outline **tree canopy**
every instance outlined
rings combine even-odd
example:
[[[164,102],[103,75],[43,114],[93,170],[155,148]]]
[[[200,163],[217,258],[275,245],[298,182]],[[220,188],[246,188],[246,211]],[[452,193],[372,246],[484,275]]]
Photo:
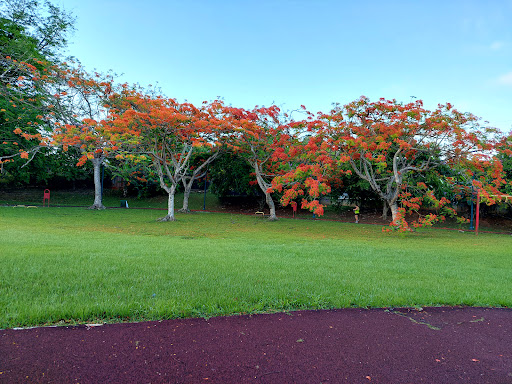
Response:
[[[78,65],[65,63],[62,56],[75,20],[72,15],[47,1],[43,3],[36,0],[5,0],[0,7],[0,165],[3,179],[29,181],[34,173],[44,180],[50,168],[54,171],[71,162],[82,165],[89,161],[94,165],[95,201],[91,208],[103,208],[100,191],[99,168],[109,157],[139,163],[141,171],[150,165],[162,188],[169,196],[168,213],[162,220],[174,220],[174,196],[178,187],[184,185],[185,195],[183,210],[188,212],[187,197],[194,181],[204,176],[206,169],[226,151],[244,161],[251,170],[237,188],[246,190],[248,184],[257,185],[265,197],[272,220],[277,219],[275,201],[278,196],[282,205],[297,204],[319,215],[324,212],[319,198],[333,190],[344,191],[351,182],[354,194],[367,187],[392,211],[392,228],[402,231],[421,226],[428,226],[455,213],[452,205],[456,199],[468,199],[471,189],[478,189],[487,202],[492,203],[504,192],[511,192],[510,172],[512,151],[511,136],[482,125],[477,117],[457,110],[449,102],[431,110],[426,109],[421,100],[406,103],[384,99],[373,101],[363,96],[344,105],[336,103],[329,113],[320,112],[315,116],[301,106],[301,118],[294,119],[275,105],[250,109],[227,105],[218,99],[198,106],[136,87],[115,84],[113,75],[87,72]],[[409,224],[405,215],[415,213],[417,218]],[[434,212],[420,213],[424,207],[432,208]],[[68,153],[55,156],[58,148]],[[224,156],[224,164],[234,164]]]
[[[455,212],[449,205],[450,201],[445,197],[437,198],[434,192],[422,181],[415,179],[414,175],[444,166],[472,175],[478,172],[485,172],[487,177],[483,176],[474,181],[481,188],[496,191],[503,183],[499,161],[495,161],[493,150],[496,144],[493,136],[498,132],[491,128],[480,127],[477,118],[471,114],[458,112],[451,104],[441,105],[434,111],[425,109],[421,100],[405,104],[392,100],[381,99],[373,103],[367,97],[363,97],[342,107],[337,105],[330,113],[320,116],[326,125],[323,134],[330,150],[330,154],[337,162],[349,164],[351,170],[360,178],[368,182],[371,188],[391,209],[394,225],[408,229],[408,225],[404,218],[406,211],[417,211],[425,203],[429,203],[451,215]],[[415,226],[430,225],[443,216],[430,214],[414,222]],[[407,188],[417,188],[422,190],[421,194],[413,194]],[[448,181],[453,184],[456,180],[450,177]]]
[[[68,34],[73,30],[73,16],[48,2],[43,3],[33,0],[6,0],[0,7],[0,163],[3,172],[8,172],[16,179],[23,178],[22,169],[26,159],[33,156],[42,149],[40,143],[43,137],[53,127],[43,118],[47,113],[55,113],[52,109],[56,104],[56,88],[55,65],[59,63],[62,52],[66,48]]]

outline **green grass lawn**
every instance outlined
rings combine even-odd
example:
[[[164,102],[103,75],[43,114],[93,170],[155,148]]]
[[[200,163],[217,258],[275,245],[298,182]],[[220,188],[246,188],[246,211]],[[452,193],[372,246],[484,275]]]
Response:
[[[177,222],[158,223],[155,219],[164,215],[162,211],[124,209],[92,211],[81,208],[24,208],[0,207],[0,328],[72,322],[116,321],[225,315],[316,308],[463,305],[512,307],[512,237],[503,235],[462,233],[456,231],[426,230],[404,236],[382,233],[381,226],[347,224],[324,221],[282,219],[277,222],[268,222],[260,217],[211,213],[179,214]]]

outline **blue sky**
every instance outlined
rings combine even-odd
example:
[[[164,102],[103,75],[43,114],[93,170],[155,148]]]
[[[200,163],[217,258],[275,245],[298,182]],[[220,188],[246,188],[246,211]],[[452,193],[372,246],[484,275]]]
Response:
[[[394,1],[274,0],[244,1],[84,0],[56,0],[57,4],[77,16],[76,29],[68,53],[77,57],[88,69],[109,70],[122,74],[119,80],[143,85],[158,84],[167,96],[196,103],[222,96],[226,103],[247,108],[275,103],[285,110],[297,109],[302,103],[312,112],[329,110],[332,102],[347,103],[363,95],[375,100],[381,97],[409,102],[412,95],[423,100],[427,108],[434,108],[439,103],[451,102],[458,110],[471,112],[506,132],[512,130],[512,0],[450,1]]]

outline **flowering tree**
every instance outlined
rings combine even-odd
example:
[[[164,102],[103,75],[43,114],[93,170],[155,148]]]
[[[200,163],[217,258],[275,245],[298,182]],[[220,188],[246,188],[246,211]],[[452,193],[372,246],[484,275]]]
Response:
[[[179,184],[183,183],[189,192],[194,179],[200,177],[207,165],[216,158],[221,147],[222,133],[226,126],[216,115],[217,106],[216,102],[202,108],[197,108],[189,103],[179,103],[174,99],[144,95],[142,93],[126,89],[122,98],[122,111],[112,121],[113,125],[122,129],[129,129],[137,131],[139,136],[139,141],[135,151],[138,155],[147,156],[151,159],[153,167],[158,176],[161,188],[168,192],[168,214],[159,221],[175,221],[175,194]],[[191,170],[193,154],[206,149],[210,153],[200,165]],[[183,209],[188,210],[188,206],[184,205]]]
[[[189,202],[190,194],[195,181],[206,177],[208,169],[208,165],[212,163],[221,153],[221,147],[214,147],[212,148],[196,148],[193,155],[189,160],[191,165],[188,168],[182,180],[184,191],[182,208],[178,212],[185,213],[190,213]]]
[[[41,71],[46,70],[49,64],[40,60],[35,65],[25,62],[19,62],[8,55],[2,62],[9,67],[11,72],[16,72],[19,76],[15,79],[3,79],[7,82],[0,87],[0,117],[2,117],[0,135],[1,135],[0,164],[11,162],[16,158],[20,157],[27,160],[32,159],[41,148],[40,144],[45,142],[43,135],[48,129],[42,116],[52,108],[53,97],[42,91],[38,81],[42,78]]]
[[[67,44],[66,38],[69,31],[73,29],[73,17],[47,1],[43,5],[38,1],[16,0],[7,0],[0,5],[0,165],[2,172],[6,163],[11,173],[19,174],[19,169],[24,167],[48,143],[45,134],[52,129],[42,118],[52,111],[56,115],[64,111],[51,110],[55,105],[55,84],[58,80],[55,69],[60,57],[60,52]]]
[[[280,201],[283,206],[291,205],[295,207],[299,198],[303,209],[307,209],[319,216],[324,214],[323,205],[319,203],[320,196],[330,193],[332,186],[339,188],[342,184],[339,176],[346,172],[338,166],[327,153],[328,148],[326,143],[319,134],[320,122],[312,119],[312,115],[307,112],[309,118],[299,121],[295,121],[290,124],[296,138],[293,142],[280,147],[277,151],[278,158],[289,163],[286,168],[272,180],[272,190],[281,192],[282,196]]]
[[[10,100],[11,106],[19,110],[15,112],[17,124],[12,133],[19,137],[19,141],[23,140],[25,146],[1,157],[0,162],[6,162],[17,156],[30,162],[41,149],[50,147],[66,151],[72,146],[78,149],[82,156],[77,165],[83,165],[89,158],[94,166],[95,200],[90,209],[104,209],[101,199],[101,191],[100,168],[106,158],[118,149],[116,142],[120,141],[120,133],[112,130],[112,126],[106,125],[101,120],[107,116],[109,97],[112,93],[113,81],[112,75],[105,75],[97,73],[90,75],[79,66],[74,68],[66,63],[55,65],[39,60],[36,66],[26,63],[15,63],[18,67],[18,71],[24,70],[32,81],[26,82],[23,75],[15,85],[16,89],[10,91],[18,97],[15,103],[13,95]],[[36,88],[35,96],[28,98],[23,95],[30,94],[32,88]],[[18,142],[11,139],[13,145],[21,147]],[[10,144],[4,139],[3,145]],[[0,112],[7,113],[3,108]]]
[[[308,117],[301,120],[294,120],[287,114],[283,114],[277,106],[266,107],[257,107],[250,111],[239,108],[225,107],[226,117],[232,126],[231,147],[240,156],[245,159],[253,170],[256,178],[256,182],[265,196],[265,200],[270,210],[269,220],[277,220],[275,205],[272,195],[275,191],[283,194],[280,202],[285,206],[289,204],[296,205],[295,199],[300,197],[302,201],[302,207],[319,214],[324,213],[317,199],[321,193],[328,193],[329,187],[320,176],[323,171],[318,162],[311,161],[314,159],[319,160],[318,154],[314,155],[318,142],[314,134],[316,123],[312,119],[310,114],[303,108]]]
[[[70,147],[75,147],[80,151],[81,157],[76,166],[83,166],[89,159],[93,165],[93,169],[95,192],[94,203],[88,209],[105,209],[102,200],[100,170],[106,159],[113,156],[124,150],[126,146],[136,142],[136,132],[123,130],[110,124],[108,117],[110,107],[108,104],[112,96],[113,79],[111,75],[104,75],[97,73],[90,75],[81,68],[60,67],[58,74],[61,80],[56,86],[56,104],[53,109],[73,111],[56,118],[52,111],[45,119],[54,126],[51,144],[65,151]]]
[[[0,9],[0,28],[2,32],[0,39],[0,115],[2,122],[0,129],[0,164],[3,170],[4,164],[19,158],[24,159],[24,163],[10,164],[22,169],[43,149],[48,153],[56,152],[57,146],[65,151],[71,146],[77,147],[83,157],[77,164],[82,166],[89,158],[94,165],[95,200],[91,208],[104,208],[101,199],[100,167],[106,157],[113,149],[110,127],[103,125],[101,121],[106,115],[105,103],[110,95],[113,82],[112,76],[99,74],[89,75],[80,66],[74,67],[62,61],[58,51],[66,46],[66,34],[71,30],[74,21],[71,15],[61,10],[49,2],[44,2],[44,8],[38,1],[16,0],[9,0]],[[115,132],[114,141],[119,139],[119,134]]]
[[[283,173],[287,166],[286,161],[289,157],[284,148],[294,151],[289,141],[293,140],[293,133],[290,127],[280,121],[280,109],[276,106],[266,107],[257,107],[250,111],[241,108],[225,107],[226,118],[232,126],[232,135],[230,141],[230,146],[237,154],[245,159],[253,170],[258,185],[263,193],[270,212],[269,221],[277,220],[275,205],[272,195],[273,190],[272,181],[275,177]]]
[[[188,167],[185,171],[182,181],[184,189],[183,205],[179,212],[186,213],[190,212],[189,207],[189,197],[194,182],[206,176],[208,166],[222,154],[226,148],[226,140],[230,133],[230,126],[224,118],[223,111],[223,102],[216,100],[210,103],[203,102],[201,113],[198,117],[202,123],[196,123],[196,127],[201,129],[194,132],[201,137],[201,142],[195,141],[201,144],[189,147],[194,151],[189,161]]]
[[[480,129],[477,118],[470,114],[460,113],[449,104],[441,105],[434,111],[425,110],[420,100],[406,104],[383,99],[372,103],[366,96],[361,98],[343,107],[337,106],[328,114],[321,116],[325,125],[323,133],[330,149],[332,158],[341,163],[349,163],[352,171],[362,179],[367,181],[372,189],[391,209],[393,222],[392,226],[407,230],[409,228],[405,218],[406,211],[418,211],[421,205],[428,202],[450,214],[455,214],[449,206],[450,201],[444,197],[439,199],[425,183],[419,182],[414,185],[407,184],[411,176],[444,165],[471,173],[478,169],[483,170],[492,177],[492,183],[486,183],[482,180],[476,182],[480,188],[497,189],[503,182],[500,171],[500,163],[494,159],[492,151],[495,146],[491,136],[497,132],[491,129]],[[414,222],[415,226],[429,225],[438,220],[441,216],[427,215]],[[424,192],[415,195],[407,189],[418,188]]]

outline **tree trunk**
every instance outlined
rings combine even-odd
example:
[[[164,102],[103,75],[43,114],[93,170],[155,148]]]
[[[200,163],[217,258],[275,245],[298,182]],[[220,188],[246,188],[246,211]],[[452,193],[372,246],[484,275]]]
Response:
[[[171,187],[170,191],[168,193],[168,214],[164,217],[163,217],[157,220],[161,222],[172,221],[176,221],[174,210],[175,191],[175,187]]]
[[[101,166],[103,163],[104,157],[96,157],[92,159],[94,174],[94,179],[95,195],[94,204],[87,209],[105,209],[105,207],[102,203],[102,199],[101,176]]]
[[[267,205],[269,206],[270,212],[269,220],[271,221],[275,221],[278,220],[278,219],[276,215],[275,205],[271,196],[270,193],[265,193]]]
[[[177,186],[173,185],[168,189],[168,214],[164,217],[163,217],[157,220],[163,222],[170,221],[176,221],[174,209],[175,195],[176,187]]]
[[[387,216],[389,207],[387,202],[384,199],[383,201],[383,205],[382,218],[383,220],[387,220]]]
[[[268,218],[270,221],[274,221],[278,220],[276,213],[276,207],[269,192],[267,192],[272,185],[265,182],[262,175],[257,163],[251,164],[254,168],[256,175],[256,179],[261,190],[265,195],[265,200],[267,204],[270,211],[270,217]]]
[[[192,185],[194,180],[192,177],[190,181],[188,184],[184,181],[183,182],[184,186],[184,190],[183,203],[182,208],[178,211],[181,213],[190,213],[189,204],[189,198],[192,187]]]
[[[271,188],[271,184],[266,183],[263,178],[262,173],[259,167],[257,162],[252,163],[249,161],[252,167],[254,168],[258,184],[265,196],[265,200],[269,208],[270,212],[269,220],[274,221],[278,220],[276,214],[275,205],[272,198],[270,193],[266,191]]]
[[[395,202],[391,204],[389,204],[391,211],[392,215],[392,219],[393,221],[397,218],[398,212],[398,204]]]

